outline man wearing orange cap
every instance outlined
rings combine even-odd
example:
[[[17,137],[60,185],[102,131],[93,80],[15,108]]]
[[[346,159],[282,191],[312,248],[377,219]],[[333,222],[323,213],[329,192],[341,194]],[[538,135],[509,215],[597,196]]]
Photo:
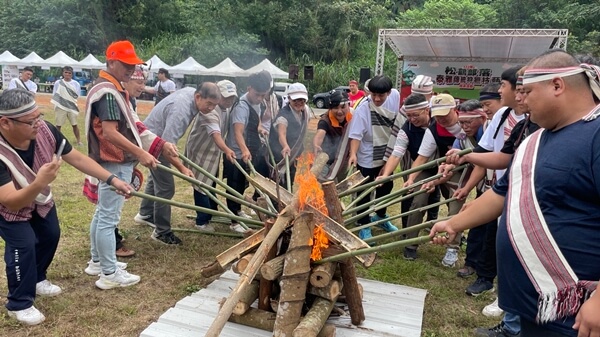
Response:
[[[161,139],[147,130],[134,113],[129,101],[129,95],[120,82],[128,82],[137,65],[144,62],[136,55],[133,45],[128,41],[118,41],[111,44],[106,50],[107,69],[102,71],[88,94],[86,104],[85,129],[87,133],[89,156],[119,179],[126,181],[131,181],[133,169],[137,162],[149,168],[154,168],[158,162],[157,157],[162,154],[169,159],[177,156],[176,146]],[[134,285],[140,281],[140,277],[126,272],[116,261],[114,231],[119,221],[125,197],[113,193],[107,183],[101,182],[98,186],[98,203],[90,226],[91,258],[85,273],[99,275],[96,286],[101,289],[109,289]]]

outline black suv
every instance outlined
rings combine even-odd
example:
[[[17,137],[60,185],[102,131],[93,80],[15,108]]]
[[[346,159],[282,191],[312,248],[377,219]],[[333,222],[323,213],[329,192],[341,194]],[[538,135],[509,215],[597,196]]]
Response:
[[[312,100],[315,106],[320,109],[328,109],[329,107],[329,92],[325,92],[323,93],[319,93],[314,95]],[[344,91],[349,94],[350,90],[349,86],[339,86],[335,88],[332,90],[340,91]]]

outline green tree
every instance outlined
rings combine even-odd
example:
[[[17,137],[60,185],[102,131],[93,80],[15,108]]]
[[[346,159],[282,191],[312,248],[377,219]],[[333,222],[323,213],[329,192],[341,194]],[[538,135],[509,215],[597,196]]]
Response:
[[[405,28],[491,28],[496,26],[497,22],[496,11],[489,5],[476,3],[472,0],[427,0],[424,4],[422,9],[411,9],[398,15],[397,20],[399,26]]]

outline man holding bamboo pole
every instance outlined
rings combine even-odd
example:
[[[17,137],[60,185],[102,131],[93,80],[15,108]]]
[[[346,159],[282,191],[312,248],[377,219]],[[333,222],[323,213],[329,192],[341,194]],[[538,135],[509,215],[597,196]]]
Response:
[[[167,141],[176,144],[183,135],[198,113],[208,113],[215,109],[221,98],[220,92],[216,84],[211,82],[204,82],[196,88],[183,88],[168,96],[154,107],[144,122],[148,129]],[[167,245],[178,245],[183,242],[171,231],[171,206],[163,203],[144,199],[140,205],[139,213],[135,217],[136,222],[147,222],[156,226],[150,238]],[[175,182],[172,174],[161,169],[150,169],[150,176],[147,181],[145,189],[146,194],[170,200],[175,194]],[[193,178],[193,173],[178,159],[172,163],[180,172]],[[168,167],[166,162],[164,165]]]
[[[599,68],[577,62],[575,58],[561,50],[551,50],[532,60],[525,69],[523,84],[524,103],[529,107],[531,119],[542,128],[525,139],[515,154],[510,169],[494,186],[465,210],[451,219],[436,224],[430,234],[434,243],[443,244],[454,239],[457,232],[477,226],[501,215],[497,239],[499,305],[503,309],[521,317],[521,336],[600,336],[600,296],[595,295],[600,277],[600,246],[596,237],[600,220],[600,163],[597,155],[600,143],[600,108],[597,104],[600,97]],[[435,236],[441,232],[446,232],[447,236]],[[557,181],[556,176],[569,178]]]
[[[357,167],[362,175],[370,179],[366,182],[374,181],[379,174],[384,165],[383,159],[393,124],[396,118],[405,118],[398,114],[400,103],[400,96],[398,91],[392,88],[392,82],[387,76],[379,75],[371,79],[368,86],[371,95],[360,103],[354,113],[349,127],[350,151],[348,165],[352,167]],[[363,225],[387,218],[386,208],[381,208],[372,218],[367,215],[357,220],[357,225]],[[393,180],[378,186],[375,192],[377,198],[390,193],[393,187]],[[364,239],[372,237],[371,228],[367,227],[359,231],[359,238]],[[389,220],[379,225],[388,232],[398,230]],[[366,196],[357,202],[358,206],[367,203],[371,200],[371,196]]]
[[[201,112],[196,118],[188,137],[185,148],[185,156],[204,169],[205,169],[214,176],[218,175],[221,153],[225,154],[224,160],[232,161],[235,160],[235,152],[226,145],[224,139],[226,135],[228,117],[230,109],[237,98],[237,89],[234,83],[228,80],[223,80],[216,83],[221,93],[221,98],[216,108],[208,113]],[[202,191],[199,186],[194,185],[194,204],[198,206],[217,210],[217,203]],[[213,215],[197,211],[196,222],[196,228],[199,230],[213,232],[214,228],[209,223]],[[191,169],[196,179],[216,188],[216,182],[192,167]],[[244,232],[244,230],[238,223],[237,226],[231,226],[231,229],[237,232]]]

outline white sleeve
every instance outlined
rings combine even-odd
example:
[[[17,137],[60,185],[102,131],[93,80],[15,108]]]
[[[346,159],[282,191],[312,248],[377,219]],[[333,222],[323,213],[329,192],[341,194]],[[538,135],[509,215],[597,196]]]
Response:
[[[486,150],[490,151],[494,151],[494,141],[493,137],[496,130],[500,121],[502,116],[502,112],[497,112],[493,117],[481,138],[478,143],[479,146]]]
[[[53,89],[53,94],[55,94],[56,93],[58,89],[60,84],[59,85],[60,80],[58,80],[54,82]]]
[[[168,92],[172,92],[176,91],[176,85],[174,81],[170,80],[168,80],[167,83],[168,85],[164,89]]]
[[[435,153],[437,146],[437,145],[434,138],[432,133],[431,132],[428,128],[425,132],[422,142],[419,148],[418,153],[420,155],[428,158],[432,157]]]
[[[362,140],[367,129],[371,127],[367,121],[366,114],[369,110],[368,105],[362,104],[354,113],[349,126],[349,139]]]
[[[400,129],[396,138],[395,144],[393,149],[392,156],[398,157],[399,158],[403,157],[407,149],[409,142],[408,136],[406,134],[404,130]]]
[[[32,81],[30,81],[31,85],[30,91],[33,91],[31,92],[36,93],[38,91],[38,87],[36,83]]]

